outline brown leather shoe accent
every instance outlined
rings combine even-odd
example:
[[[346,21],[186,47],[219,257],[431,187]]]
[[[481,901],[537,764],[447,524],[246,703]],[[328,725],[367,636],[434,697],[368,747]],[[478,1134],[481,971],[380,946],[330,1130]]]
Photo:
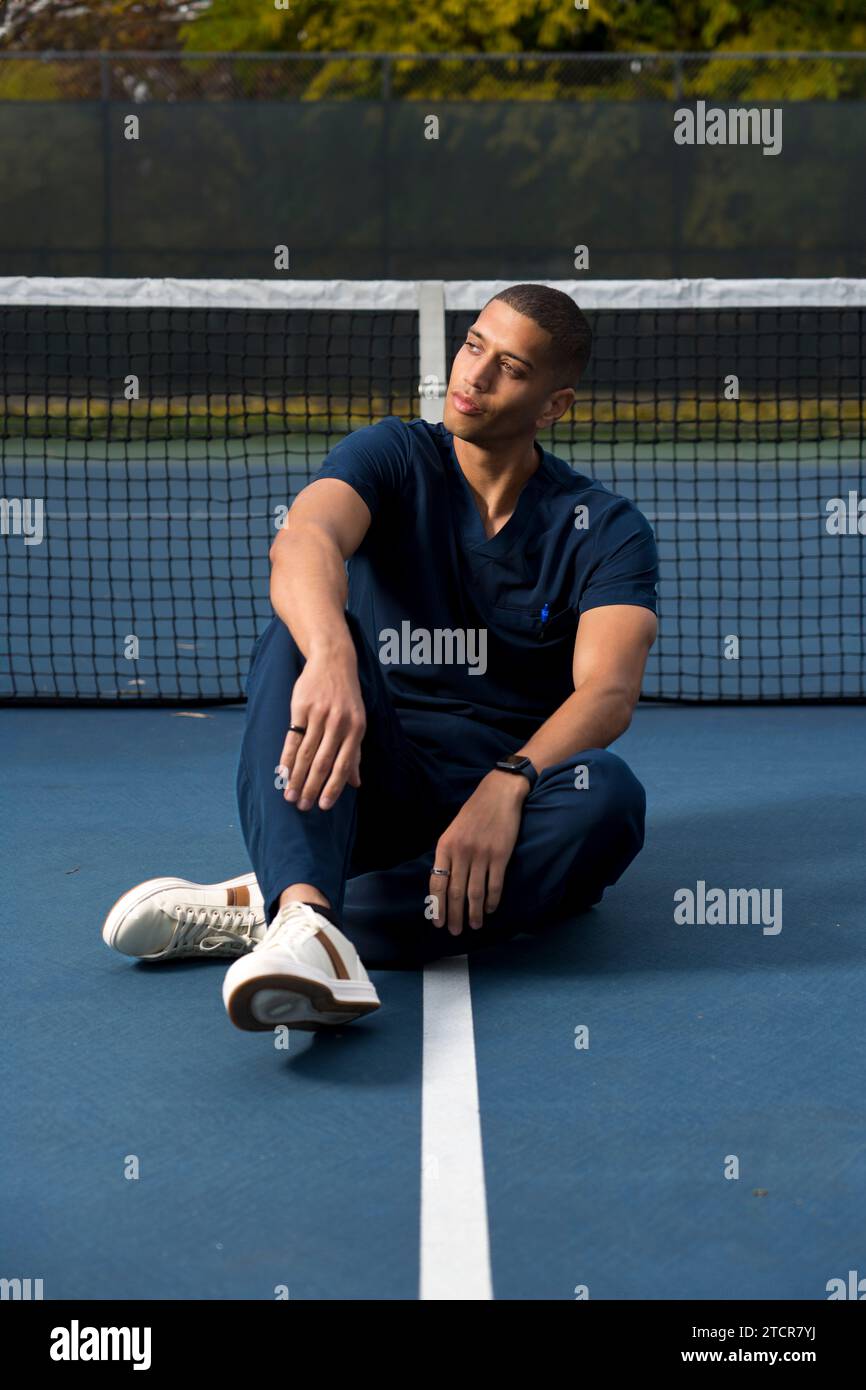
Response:
[[[338,979],[350,979],[349,973],[335,945],[323,930],[319,928],[314,939],[318,939],[327,952],[333,965]]]
[[[228,891],[233,895],[233,899],[229,905],[241,907],[246,907],[250,906],[250,892],[247,886],[243,885]]]
[[[230,908],[236,906],[236,890],[232,887],[227,888],[227,904]]]

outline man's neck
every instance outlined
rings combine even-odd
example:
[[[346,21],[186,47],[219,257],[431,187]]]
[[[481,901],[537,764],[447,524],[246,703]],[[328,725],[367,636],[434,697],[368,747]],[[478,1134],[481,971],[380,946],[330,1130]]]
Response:
[[[453,441],[454,451],[463,474],[472,491],[486,529],[496,531],[506,524],[513,512],[522,489],[528,480],[537,470],[541,462],[541,448],[534,442],[518,441],[494,453],[454,436]]]

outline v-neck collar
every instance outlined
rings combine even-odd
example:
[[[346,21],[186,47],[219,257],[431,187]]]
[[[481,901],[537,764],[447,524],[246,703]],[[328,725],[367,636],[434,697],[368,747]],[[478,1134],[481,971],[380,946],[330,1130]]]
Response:
[[[450,474],[454,481],[459,505],[459,522],[460,538],[464,548],[485,556],[497,556],[508,552],[519,541],[531,521],[535,502],[544,482],[543,475],[546,470],[546,452],[536,440],[536,447],[540,456],[538,466],[522,487],[511,515],[503,527],[494,536],[487,538],[474,496],[457,458],[452,434],[446,431]]]

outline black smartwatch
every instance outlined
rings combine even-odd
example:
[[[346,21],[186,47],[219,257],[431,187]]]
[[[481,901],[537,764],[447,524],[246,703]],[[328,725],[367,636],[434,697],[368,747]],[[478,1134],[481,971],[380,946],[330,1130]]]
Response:
[[[527,756],[516,753],[496,762],[495,767],[506,772],[525,776],[529,782],[531,789],[535,784],[538,774],[531,761]]]

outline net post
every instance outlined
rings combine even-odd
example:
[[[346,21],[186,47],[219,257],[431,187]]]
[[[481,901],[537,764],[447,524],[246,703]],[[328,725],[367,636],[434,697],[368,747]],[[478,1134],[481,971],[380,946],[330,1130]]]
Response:
[[[420,281],[418,289],[419,323],[419,391],[421,399],[421,418],[431,423],[441,422],[443,418],[443,404],[447,383],[445,335],[445,308],[444,281]]]

